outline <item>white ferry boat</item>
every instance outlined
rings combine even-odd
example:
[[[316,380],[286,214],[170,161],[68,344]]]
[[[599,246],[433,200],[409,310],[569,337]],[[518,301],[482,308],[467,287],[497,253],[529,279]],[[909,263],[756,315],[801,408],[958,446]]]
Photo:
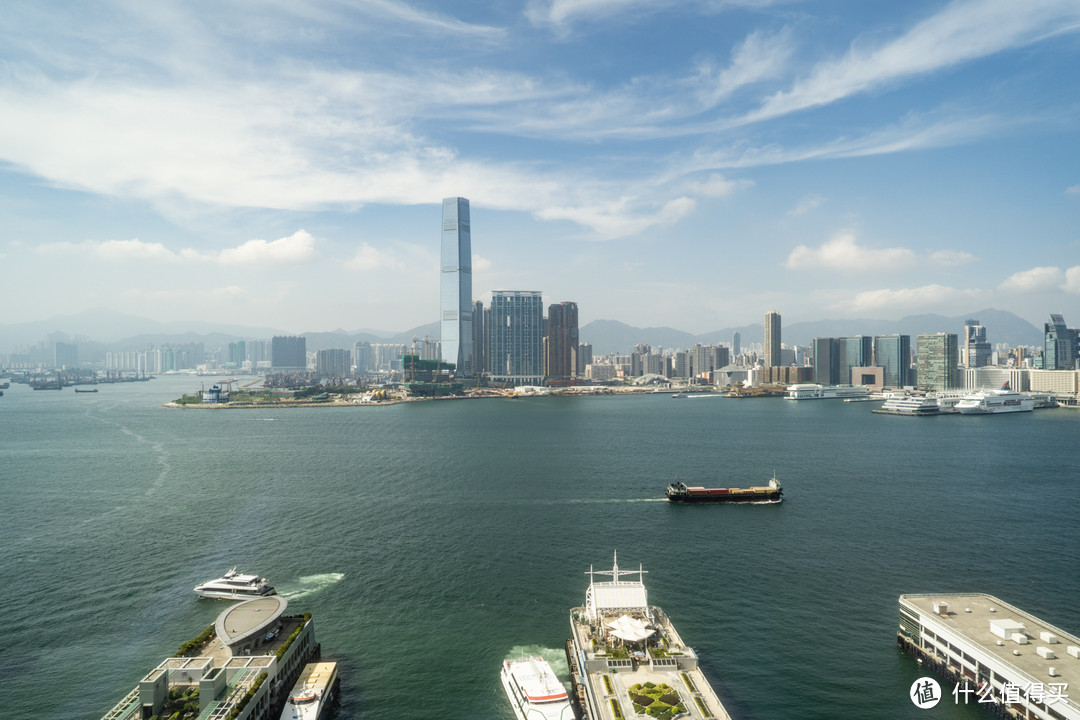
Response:
[[[289,696],[280,716],[280,720],[325,720],[330,714],[336,697],[338,680],[337,673],[337,664],[333,662],[308,663],[302,671]]]
[[[575,716],[566,690],[546,661],[538,656],[516,660],[505,660],[501,673],[502,683],[518,720],[574,720]]]
[[[241,600],[277,594],[275,590],[268,582],[266,578],[261,578],[256,575],[247,575],[238,573],[235,567],[220,578],[208,581],[195,587],[194,591],[202,597],[233,600]]]
[[[814,399],[836,399],[867,398],[870,390],[864,386],[857,386],[845,385],[829,386],[817,384],[798,384],[787,387],[788,393],[784,398],[793,400]]]
[[[652,716],[648,708],[678,716],[730,720],[730,716],[701,671],[695,651],[684,643],[669,619],[659,607],[648,605],[646,588],[641,580],[645,570],[619,571],[616,558],[612,571],[589,571],[590,580],[584,606],[571,609],[571,637],[567,645],[575,701],[589,720],[623,720],[639,716]],[[612,575],[611,582],[596,582],[595,575]]]
[[[956,410],[962,414],[981,414],[1023,412],[1028,412],[1034,409],[1035,402],[1033,398],[1026,394],[1010,390],[1007,380],[1000,389],[986,390],[981,390],[966,396],[955,405]]]

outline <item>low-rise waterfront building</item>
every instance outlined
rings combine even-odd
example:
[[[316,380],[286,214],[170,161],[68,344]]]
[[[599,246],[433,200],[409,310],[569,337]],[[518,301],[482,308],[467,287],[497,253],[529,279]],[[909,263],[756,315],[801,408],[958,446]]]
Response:
[[[961,594],[906,594],[899,597],[899,646],[923,659],[924,665],[957,685],[953,688],[943,688],[943,695],[954,694],[956,703],[985,703],[1014,717],[1042,720],[1080,720],[1080,703],[1068,693],[1080,691],[1080,639],[995,597],[984,594],[965,593]]]
[[[319,652],[310,615],[286,616],[287,601],[278,594],[229,605],[216,619],[213,635],[196,657],[176,656],[165,659],[142,679],[135,688],[103,716],[101,720],[138,720],[160,715],[171,698],[190,698],[189,702],[198,704],[198,720],[276,720],[289,692],[306,663],[318,658]]]

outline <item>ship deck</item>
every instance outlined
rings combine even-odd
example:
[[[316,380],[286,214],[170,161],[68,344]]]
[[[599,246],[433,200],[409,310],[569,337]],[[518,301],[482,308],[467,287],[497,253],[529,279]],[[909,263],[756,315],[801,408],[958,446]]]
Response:
[[[654,605],[652,625],[660,631],[641,643],[622,642],[600,628],[605,622],[615,619],[614,614],[603,619],[599,626],[589,625],[584,608],[575,608],[571,613],[572,641],[576,656],[570,670],[577,684],[587,686],[587,698],[577,694],[588,720],[624,720],[638,714],[630,698],[630,688],[635,685],[648,683],[668,685],[678,693],[681,702],[690,716],[696,720],[714,719],[731,720],[729,715],[712,687],[698,667],[698,658],[692,649],[686,646],[665,614]],[[647,645],[663,648],[662,657],[654,658]]]

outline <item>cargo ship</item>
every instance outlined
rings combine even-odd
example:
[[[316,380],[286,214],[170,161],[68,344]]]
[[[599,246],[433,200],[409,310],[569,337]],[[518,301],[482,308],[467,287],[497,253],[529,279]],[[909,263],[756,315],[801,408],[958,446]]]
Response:
[[[767,486],[754,486],[747,488],[711,488],[688,486],[680,481],[668,485],[666,492],[667,499],[671,502],[694,503],[722,503],[726,502],[747,503],[776,503],[782,500],[782,488],[774,473]]]

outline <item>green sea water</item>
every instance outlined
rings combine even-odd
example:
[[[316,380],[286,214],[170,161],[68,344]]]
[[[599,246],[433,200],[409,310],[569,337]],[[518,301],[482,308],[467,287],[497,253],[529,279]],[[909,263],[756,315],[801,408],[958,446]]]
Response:
[[[608,570],[615,549],[623,569],[643,565],[650,601],[666,610],[736,720],[811,718],[979,718],[987,715],[945,701],[932,710],[918,710],[906,696],[921,667],[896,649],[897,597],[906,592],[988,592],[1074,633],[1080,633],[1080,489],[1080,412],[1062,409],[995,417],[911,418],[873,415],[874,404],[645,396],[425,402],[384,407],[215,411],[164,409],[160,404],[198,388],[199,378],[167,377],[143,383],[102,387],[98,394],[36,391],[14,384],[0,399],[0,603],[5,617],[0,665],[0,718],[99,718],[162,659],[209,624],[226,605],[196,598],[191,587],[234,566],[269,577],[296,612],[312,611],[324,657],[341,662],[343,718],[509,720],[513,716],[498,679],[501,660],[527,650],[557,657],[568,632],[568,610],[583,603],[589,566]],[[764,484],[775,471],[786,491],[783,504],[754,506],[675,506],[661,500],[671,480],[726,486]]]

